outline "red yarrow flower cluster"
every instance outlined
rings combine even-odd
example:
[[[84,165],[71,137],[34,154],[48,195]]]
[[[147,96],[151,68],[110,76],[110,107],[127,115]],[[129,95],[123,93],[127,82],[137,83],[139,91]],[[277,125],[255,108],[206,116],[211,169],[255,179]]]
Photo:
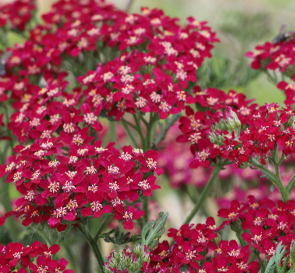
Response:
[[[255,261],[248,263],[251,252],[249,246],[240,247],[237,242],[233,240],[229,241],[225,241],[221,240],[217,245],[214,239],[218,236],[217,231],[224,228],[224,224],[217,228],[214,219],[211,217],[207,219],[206,224],[188,225],[183,225],[179,230],[175,229],[170,229],[168,235],[176,241],[170,249],[168,242],[164,241],[158,245],[155,249],[151,251],[150,256],[151,261],[149,266],[149,270],[143,272],[173,272],[178,273],[182,272],[183,267],[186,266],[188,272],[202,272],[204,271],[212,273],[219,272],[258,272],[258,263]]]
[[[265,44],[256,46],[256,52],[246,52],[245,56],[253,59],[251,66],[254,69],[263,69],[276,70],[278,69],[286,74],[292,78],[295,73],[294,67],[295,61],[295,55],[294,51],[295,45],[295,38],[290,39],[292,40],[282,42],[275,44],[276,43],[266,42]]]
[[[188,83],[196,81],[196,70],[202,63],[205,57],[211,57],[210,51],[213,47],[211,43],[218,41],[208,27],[190,17],[186,27],[182,28],[176,24],[176,20],[172,20],[164,16],[162,11],[143,9],[144,15],[133,14],[125,18],[126,28],[122,28],[120,24],[112,26],[115,28],[119,26],[127,33],[119,34],[116,41],[120,42],[119,49],[123,50],[127,47],[140,44],[148,41],[147,50],[143,53],[139,48],[130,54],[125,53],[111,61],[107,62],[102,68],[99,64],[96,71],[89,71],[85,77],[78,77],[78,81],[82,84],[87,85],[87,95],[90,106],[94,107],[98,104],[103,104],[105,109],[109,111],[109,116],[115,116],[119,121],[125,112],[133,113],[137,110],[145,113],[150,112],[159,113],[160,119],[165,119],[170,113],[175,114],[183,110],[185,103],[193,103],[192,96],[182,89],[187,88]],[[108,45],[112,46],[116,44],[109,41]],[[135,36],[130,36],[130,32],[135,32]]]
[[[179,119],[180,125],[179,127],[183,134],[177,137],[176,141],[183,143],[190,143],[190,149],[195,159],[190,164],[190,168],[197,168],[200,166],[208,168],[212,162],[216,162],[216,158],[220,155],[223,159],[227,157],[227,152],[225,148],[219,145],[212,143],[209,137],[213,126],[219,123],[220,119],[228,119],[228,115],[230,115],[230,111],[232,111],[236,114],[242,125],[246,124],[253,111],[258,106],[255,104],[251,104],[252,100],[246,100],[245,95],[231,90],[228,94],[221,90],[209,88],[204,91],[200,91],[199,87],[195,87],[195,97],[196,103],[202,106],[204,110],[202,111],[195,111],[187,105],[185,115]],[[233,132],[227,132],[224,134],[231,136]],[[219,131],[222,135],[224,132]]]
[[[292,242],[295,238],[294,232],[295,216],[295,205],[294,201],[289,201],[286,203],[280,200],[277,203],[267,198],[257,202],[253,195],[249,195],[247,203],[241,203],[236,200],[232,202],[229,209],[221,209],[218,213],[219,216],[227,219],[223,224],[229,224],[233,225],[237,222],[240,227],[240,232],[242,232],[242,239],[261,253],[266,255],[267,259],[270,259],[274,254],[277,244],[281,242],[286,248],[288,250]],[[289,253],[287,250],[286,257]]]
[[[10,243],[6,246],[0,244],[0,271],[4,273],[16,272],[21,273],[26,273],[28,269],[31,272],[38,273],[42,272],[47,273],[54,273],[58,272],[69,273],[73,273],[73,270],[65,269],[68,263],[63,257],[58,261],[52,259],[52,256],[58,252],[60,248],[57,244],[53,245],[49,248],[45,244],[41,244],[38,240],[33,243],[25,247],[22,243]]]
[[[93,139],[89,135],[89,129],[98,132],[102,130],[102,126],[97,117],[102,109],[98,106],[93,113],[86,104],[82,104],[78,110],[78,106],[81,100],[81,89],[77,88],[70,93],[65,91],[68,83],[62,79],[68,74],[62,72],[56,80],[52,80],[51,75],[45,76],[48,82],[46,86],[42,88],[34,85],[29,85],[27,91],[19,100],[14,102],[11,106],[17,111],[11,115],[8,127],[18,138],[19,142],[26,142],[30,139],[34,140],[45,141],[55,136],[60,136],[65,146],[69,146],[73,145],[77,147],[88,143]]]
[[[268,104],[258,107],[257,104],[249,104],[252,102],[246,100],[244,94],[238,94],[233,91],[226,94],[222,91],[214,89],[208,89],[203,92],[196,92],[197,102],[203,107],[207,107],[202,111],[194,111],[191,107],[186,106],[186,116],[180,118],[180,129],[184,134],[177,138],[177,142],[191,142],[190,149],[195,158],[190,165],[191,168],[204,167],[209,167],[219,157],[224,160],[227,159],[239,166],[245,167],[245,163],[251,164],[251,158],[257,158],[264,165],[268,163],[268,156],[271,156],[271,152],[278,147],[286,157],[295,152],[294,143],[294,130],[292,126],[294,113],[288,101],[285,108],[280,109],[277,103]],[[289,93],[289,102],[292,95],[292,85],[282,82],[278,85],[281,89],[285,88]]]
[[[38,24],[35,28],[30,31],[30,37],[22,44],[18,44],[13,48],[9,50],[13,53],[7,64],[9,72],[23,76],[32,75],[31,80],[36,79],[43,74],[48,71],[53,73],[61,70],[62,62],[61,54],[66,54],[70,58],[68,62],[72,61],[71,57],[77,57],[81,52],[94,51],[97,53],[97,43],[100,36],[100,29],[99,25],[104,22],[111,21],[111,17],[120,11],[112,5],[108,5],[101,1],[98,2],[93,0],[84,2],[72,0],[72,1],[61,1],[54,4],[49,12],[45,13],[42,17],[44,24]],[[69,66],[65,68],[69,71]]]
[[[124,146],[120,151],[114,147],[114,142],[105,147],[101,147],[101,141],[97,141],[92,145],[88,144],[70,148],[67,156],[63,155],[60,142],[56,139],[50,138],[26,147],[19,145],[13,150],[18,153],[9,158],[9,165],[0,165],[0,177],[8,174],[6,182],[15,184],[17,190],[24,196],[16,201],[16,211],[5,214],[7,218],[13,214],[23,219],[22,224],[26,226],[32,223],[48,222],[51,228],[56,228],[61,231],[74,221],[78,221],[84,217],[92,217],[97,218],[102,216],[102,214],[114,212],[114,217],[123,222],[126,229],[133,229],[133,220],[139,219],[144,213],[126,204],[122,201],[134,202],[141,196],[152,196],[152,191],[160,188],[155,182],[156,178],[152,173],[162,174],[163,170],[157,166],[157,152],[153,150],[144,153],[138,149],[134,149],[130,146]]]
[[[295,132],[291,125],[292,118],[295,112],[289,106],[280,110],[278,104],[274,103],[273,104],[262,106],[255,110],[247,120],[248,126],[241,134],[239,139],[232,139],[228,138],[224,143],[228,152],[227,157],[238,165],[242,164],[244,162],[248,162],[251,157],[256,157],[260,158],[260,162],[265,165],[267,162],[267,157],[270,151],[273,151],[277,145],[285,156],[295,152],[294,143],[294,136]]]
[[[59,69],[62,64],[61,54],[69,55],[68,62],[75,66],[75,58],[82,53],[84,59],[99,59],[101,53],[97,49],[105,44],[109,47],[117,46],[121,52],[129,47],[139,46],[151,40],[150,50],[158,49],[157,55],[163,54],[174,57],[181,57],[180,61],[185,65],[189,62],[199,68],[205,57],[211,57],[210,51],[213,47],[212,43],[219,41],[205,22],[199,22],[192,18],[188,18],[188,25],[183,29],[176,23],[178,19],[165,16],[162,10],[143,8],[141,14],[128,14],[103,1],[96,1],[92,0],[83,2],[75,0],[69,1],[59,1],[53,5],[50,11],[42,16],[45,24],[36,26],[30,33],[30,37],[24,44],[12,49],[13,55],[8,62],[8,67],[21,68],[20,75],[41,75],[46,71],[54,72]],[[174,68],[181,79],[188,78],[194,74],[189,65],[185,69],[174,64]],[[156,61],[156,56],[149,55],[148,59],[152,63]],[[103,58],[109,58],[106,54]],[[89,57],[88,52],[92,52]]]
[[[0,5],[0,27],[5,27],[5,25],[10,24],[10,28],[15,30],[16,29],[22,31],[24,31],[27,24],[30,20],[31,19],[33,10],[35,10],[36,6],[36,0],[15,0],[10,3]]]
[[[167,271],[160,271],[169,268],[174,270],[172,272],[182,272],[179,271],[181,267],[187,265],[190,270],[200,270],[199,262],[205,260],[202,252],[209,248],[213,249],[216,247],[213,241],[218,235],[215,233],[216,229],[215,222],[212,217],[207,220],[206,224],[199,224],[194,227],[194,225],[183,225],[179,230],[175,229],[170,229],[168,235],[174,239],[176,243],[172,246],[171,251],[167,241],[164,241],[157,246],[151,253],[151,260],[150,267],[154,269],[159,271],[151,271],[154,272],[165,272]]]
[[[86,102],[94,112],[97,107],[101,107],[108,112],[109,117],[115,116],[116,120],[121,120],[125,112],[134,114],[138,111],[145,113],[151,112],[158,113],[161,119],[167,118],[169,114],[175,114],[180,112],[184,107],[185,103],[193,103],[192,96],[182,90],[178,83],[174,83],[171,76],[164,73],[160,68],[153,68],[153,64],[149,65],[148,54],[138,52],[134,52],[130,54],[124,54],[107,63],[104,67],[100,68],[95,72],[93,71],[87,72],[87,77],[78,77],[79,83],[88,85],[85,91]],[[139,71],[141,69],[148,72],[142,75]],[[148,73],[149,66],[152,73]]]

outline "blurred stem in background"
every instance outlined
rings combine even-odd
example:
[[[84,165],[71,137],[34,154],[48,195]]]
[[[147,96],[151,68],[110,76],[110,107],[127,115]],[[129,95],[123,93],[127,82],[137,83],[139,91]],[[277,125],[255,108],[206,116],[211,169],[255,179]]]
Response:
[[[221,39],[222,43],[216,46],[215,52],[213,53],[214,58],[206,60],[203,65],[199,68],[197,73],[198,83],[203,90],[208,87],[228,90],[234,88],[241,92],[247,93],[247,87],[249,83],[257,80],[261,73],[261,70],[257,71],[250,68],[250,63],[244,55],[246,51],[251,50],[256,44],[270,36],[271,30],[270,26],[271,20],[269,13],[261,12],[237,11],[225,11],[222,17],[222,22],[218,28],[218,37]],[[227,44],[223,41],[228,40]]]
[[[128,4],[127,5],[125,10],[127,11],[125,12],[130,12],[132,5],[134,1],[135,0],[129,0]]]

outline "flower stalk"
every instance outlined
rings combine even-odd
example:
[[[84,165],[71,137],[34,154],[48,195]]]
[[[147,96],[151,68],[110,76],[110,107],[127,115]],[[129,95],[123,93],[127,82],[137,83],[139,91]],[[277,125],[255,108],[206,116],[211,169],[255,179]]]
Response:
[[[83,235],[89,244],[91,248],[98,263],[99,267],[99,273],[103,273],[104,271],[104,263],[102,255],[97,243],[93,237],[89,234],[81,224],[79,224],[78,227],[79,230]]]
[[[107,214],[107,215],[103,221],[101,225],[97,231],[95,237],[94,235],[94,240],[96,243],[98,239],[100,234],[102,233],[112,219],[113,218],[113,214],[111,213],[109,214]]]
[[[204,201],[207,196],[209,191],[212,187],[216,178],[219,173],[221,169],[221,166],[217,165],[215,165],[209,180],[202,192],[199,199],[195,205],[193,209],[189,215],[186,219],[184,223],[185,224],[191,223],[190,222],[197,213],[202,205]]]
[[[275,169],[275,173],[274,173],[261,164],[254,158],[253,157],[250,161],[251,164],[253,165],[263,173],[279,190],[282,196],[284,202],[286,202],[290,200],[289,193],[288,189],[284,187],[281,179],[278,161],[274,158],[273,157],[273,161]]]

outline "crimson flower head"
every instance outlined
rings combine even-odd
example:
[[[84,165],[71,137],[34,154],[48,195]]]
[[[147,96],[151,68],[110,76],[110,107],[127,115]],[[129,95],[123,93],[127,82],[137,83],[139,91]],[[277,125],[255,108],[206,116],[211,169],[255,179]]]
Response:
[[[218,157],[222,159],[227,157],[232,148],[239,144],[238,140],[240,127],[248,122],[248,117],[257,106],[246,99],[243,94],[239,94],[231,90],[228,94],[218,89],[208,88],[204,91],[200,91],[198,87],[194,88],[195,95],[194,100],[202,106],[204,110],[195,112],[191,107],[186,106],[185,111],[185,116],[180,118],[180,129],[183,134],[177,137],[176,141],[182,143],[190,143],[190,150],[195,159],[190,164],[191,168],[203,167],[208,168],[212,163],[216,163]],[[244,160],[248,160],[248,156],[239,158],[240,161]],[[250,154],[252,146],[245,152]],[[235,159],[229,158],[235,162]],[[234,153],[239,153],[235,151]]]
[[[162,174],[162,169],[157,167],[157,151],[151,150],[143,154],[137,152],[130,146],[124,146],[120,151],[114,147],[115,143],[111,143],[103,149],[101,140],[91,144],[81,145],[71,144],[67,154],[59,152],[65,139],[49,139],[45,142],[25,147],[20,145],[15,148],[16,154],[9,159],[10,165],[1,165],[0,170],[1,176],[8,174],[6,182],[14,182],[17,189],[23,196],[16,201],[17,210],[5,215],[4,219],[12,215],[23,218],[23,225],[27,226],[32,223],[48,222],[49,226],[62,232],[72,221],[79,221],[85,217],[100,218],[103,214],[114,212],[115,218],[123,221],[125,229],[132,229],[133,225],[132,220],[136,220],[143,215],[144,211],[138,211],[130,206],[125,206],[124,200],[131,202],[135,201],[141,196],[152,196],[152,191],[160,188],[155,182],[156,178],[153,173]]]
[[[248,198],[248,202],[243,204],[238,210],[239,219],[234,217],[233,221],[225,221],[224,224],[229,225],[227,224],[235,225],[238,220],[242,237],[245,242],[248,242],[248,245],[257,250],[261,253],[266,254],[266,258],[269,260],[275,253],[276,245],[281,241],[288,249],[295,237],[293,228],[291,228],[294,224],[295,219],[294,216],[294,201],[289,201],[285,203],[282,201],[275,202],[267,198],[265,198],[258,202],[251,194]],[[238,203],[235,199],[230,210],[222,209],[219,211],[219,215],[223,217],[230,211],[236,210],[237,206],[232,206]]]
[[[48,272],[52,273],[57,271],[61,272],[70,273],[74,273],[73,270],[66,269],[68,262],[63,258],[58,261],[52,260],[52,256],[58,252],[60,248],[56,245],[51,246],[48,250],[48,245],[42,244],[38,241],[37,241],[25,247],[20,243],[10,243],[6,246],[0,246],[0,256],[1,272],[10,272],[18,268],[18,272],[25,273],[28,269],[34,272]]]
[[[0,7],[1,16],[0,21],[0,27],[4,27],[7,23],[10,23],[12,29],[17,29],[23,31],[25,30],[26,24],[30,21],[32,14],[33,11],[36,7],[36,1],[34,0],[23,1],[21,0],[15,0],[10,3],[4,4],[6,5],[1,4]]]
[[[279,69],[282,73],[288,76],[292,77],[294,73],[294,68],[295,58],[293,53],[295,45],[295,39],[294,37],[288,41],[276,43],[267,42],[262,45],[258,45],[255,52],[248,52],[244,55],[252,59],[251,67],[254,69],[264,69],[275,70]]]

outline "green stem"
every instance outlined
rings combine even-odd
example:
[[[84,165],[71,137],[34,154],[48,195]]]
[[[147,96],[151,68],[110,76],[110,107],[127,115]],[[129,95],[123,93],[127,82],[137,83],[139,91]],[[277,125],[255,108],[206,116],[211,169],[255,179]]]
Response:
[[[208,194],[209,191],[213,185],[215,180],[221,169],[221,166],[217,165],[215,165],[213,171],[207,184],[203,190],[198,201],[195,205],[195,206],[189,215],[186,219],[184,223],[184,224],[188,224],[193,218],[196,215],[203,203]],[[175,241],[173,240],[170,242],[170,246],[172,246],[173,245]]]
[[[42,230],[38,229],[33,226],[32,227],[42,238],[43,236],[43,238],[46,242],[48,247],[49,247],[53,245],[53,243],[47,234]]]
[[[279,160],[279,156],[278,145],[276,144],[273,155],[275,163],[274,165],[275,167],[275,171],[277,178],[277,186],[279,190],[280,191],[283,198],[284,202],[286,202],[290,200],[289,194],[287,190],[284,186],[281,177],[280,170],[279,166],[280,166]],[[283,158],[283,155],[282,156]]]
[[[272,76],[268,70],[263,70],[264,72],[267,76],[270,82],[271,82],[276,86],[277,86],[277,82],[275,78]]]
[[[161,130],[160,134],[158,134],[155,141],[155,145],[157,146],[160,142],[164,140],[169,129],[181,116],[181,114],[178,114],[174,115],[170,118],[168,119],[167,117],[166,122],[165,128],[161,128]]]
[[[73,228],[73,226],[72,225],[68,225],[66,229],[64,230],[66,231],[60,232],[58,234],[58,239],[56,243],[56,244],[60,245],[64,240]]]
[[[289,194],[288,190],[284,188],[281,178],[280,174],[277,151],[275,151],[273,155],[274,155],[273,160],[274,160],[275,174],[268,169],[257,161],[256,159],[252,157],[252,158],[250,161],[250,163],[254,165],[256,167],[271,180],[271,181],[279,190],[282,196],[284,202],[286,202],[290,200]]]
[[[287,192],[290,193],[291,193],[293,189],[295,186],[295,172],[288,183],[288,184],[286,188]]]
[[[135,125],[128,121],[123,118],[122,117],[122,121],[124,121],[124,123],[125,123],[134,129],[137,130],[137,127]]]
[[[262,272],[265,272],[265,266],[259,255],[260,254],[256,252],[256,251],[252,252],[255,254],[258,259],[262,269]]]
[[[145,212],[144,218],[144,222],[147,223],[148,221],[148,211],[149,213],[148,208],[148,203],[149,199],[147,196],[144,200],[143,205],[143,209]]]
[[[98,263],[99,267],[99,272],[102,273],[104,272],[104,263],[100,249],[98,247],[97,243],[87,232],[84,228],[84,227],[79,224],[78,227],[79,230],[83,235],[89,244],[93,251],[96,259]]]
[[[244,247],[246,244],[244,240],[241,235],[241,232],[236,232],[236,235],[242,247]]]
[[[255,158],[252,157],[250,161],[251,164],[256,167],[271,180],[271,181],[275,186],[277,183],[277,179],[276,175],[264,166],[258,162]]]
[[[151,133],[151,142],[154,143],[155,141],[157,126],[157,122],[154,122],[152,126]]]
[[[200,195],[196,187],[195,186],[189,187],[190,186],[186,184],[183,188],[184,188],[185,193],[189,196],[190,200],[194,203],[196,203],[198,198],[199,198],[199,194]],[[202,206],[200,209],[203,215],[207,217],[209,217],[209,213],[207,212],[206,207]]]
[[[110,137],[112,142],[116,142],[117,138],[116,137],[116,122],[110,121]]]
[[[146,149],[149,149],[151,146],[151,138],[152,126],[154,121],[153,119],[153,115],[154,114],[150,113],[150,120],[146,125]]]
[[[98,239],[100,234],[102,233],[107,226],[110,221],[111,221],[113,217],[113,213],[109,213],[105,218],[103,222],[97,231],[95,237],[94,236],[94,240],[96,243]]]
[[[148,123],[144,118],[145,117],[141,117],[141,120],[147,127]],[[151,114],[152,116],[152,113]]]
[[[146,144],[144,136],[142,132],[142,130],[139,119],[138,118],[135,113],[133,116],[136,124],[137,130],[137,131],[139,134],[141,140],[142,148],[145,153],[146,150]]]
[[[130,10],[133,3],[133,0],[129,0],[128,4],[126,8],[126,11],[128,14]]]
[[[216,178],[221,168],[219,165],[215,165],[213,171],[207,184],[203,190],[200,197],[198,201],[195,205],[194,209],[192,210],[190,214],[186,219],[184,223],[184,224],[188,224],[193,218],[196,215],[204,201],[207,196],[209,191],[213,185]]]
[[[138,146],[133,134],[132,133],[130,130],[130,129],[127,124],[125,120],[122,119],[122,124],[126,132],[130,138],[134,146],[134,147],[138,148]]]
[[[280,173],[279,166],[278,164],[275,164],[275,171],[278,179],[277,180],[277,185],[276,185],[280,192],[282,196],[284,202],[286,202],[290,200],[289,193],[287,189],[285,189],[285,188],[282,181]]]

